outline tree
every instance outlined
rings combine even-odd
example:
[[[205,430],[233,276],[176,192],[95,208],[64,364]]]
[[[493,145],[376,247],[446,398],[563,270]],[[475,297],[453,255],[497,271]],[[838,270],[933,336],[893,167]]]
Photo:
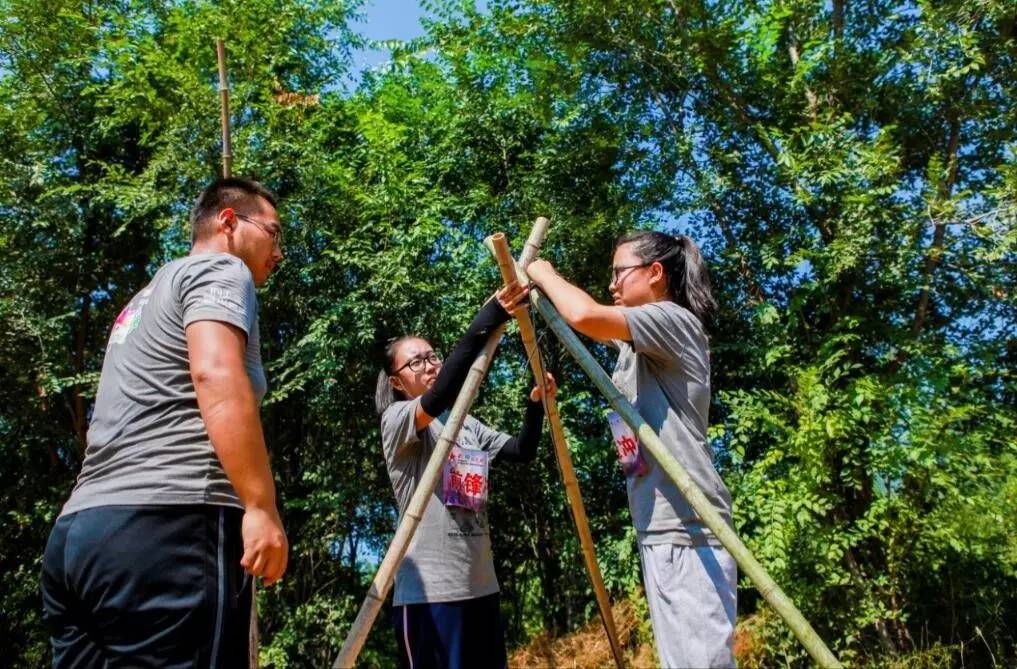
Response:
[[[355,6],[277,0],[88,3],[0,0],[0,125],[5,141],[0,170],[0,401],[4,468],[0,468],[2,609],[21,613],[4,631],[11,665],[38,666],[47,656],[35,587],[48,529],[73,484],[109,323],[160,263],[187,251],[186,211],[199,189],[219,173],[214,37],[226,37],[233,91],[235,172],[263,180],[281,195],[287,259],[260,296],[263,351],[271,385],[263,416],[293,551],[288,578],[261,594],[262,659],[275,667],[322,665],[336,652],[396,520],[371,400],[383,343],[391,336],[416,331],[446,351],[500,279],[479,240],[499,229],[518,243],[537,214],[553,220],[544,252],[564,274],[604,298],[613,239],[622,231],[647,226],[689,232],[704,248],[723,310],[712,337],[714,403],[711,438],[722,474],[735,495],[737,529],[839,654],[862,665],[922,649],[979,661],[1014,657],[1016,643],[1006,623],[1017,615],[1017,530],[1009,510],[1017,497],[1014,264],[1017,208],[1014,11],[1004,2],[917,4],[823,2],[489,2],[482,13],[468,3],[433,3],[425,37],[396,46],[392,62],[347,85]],[[494,470],[490,521],[512,644],[543,630],[561,633],[588,621],[595,611],[549,447],[530,468]],[[628,513],[599,398],[577,368],[545,339],[606,580],[616,596],[635,594],[640,578]],[[476,414],[513,432],[529,380],[522,349],[511,335],[503,344]],[[749,662],[805,664],[803,653],[745,583],[740,609],[758,644]],[[391,635],[378,625],[363,656],[372,665],[394,664]],[[613,354],[593,349],[606,366]]]

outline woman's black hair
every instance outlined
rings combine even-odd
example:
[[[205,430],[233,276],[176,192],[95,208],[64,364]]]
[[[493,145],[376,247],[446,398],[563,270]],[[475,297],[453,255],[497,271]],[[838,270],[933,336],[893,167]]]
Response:
[[[384,365],[378,374],[376,386],[375,403],[377,413],[380,417],[390,405],[397,401],[405,400],[403,393],[394,388],[388,379],[392,373],[392,366],[394,362],[395,354],[401,343],[407,340],[420,338],[413,335],[404,335],[399,337],[389,340],[384,349]]]
[[[660,262],[663,267],[671,300],[692,312],[700,321],[704,328],[708,326],[717,307],[712,291],[707,267],[698,247],[690,238],[684,235],[673,236],[657,231],[638,231],[620,237],[616,243],[616,248],[624,244],[632,244],[634,254],[644,263]]]

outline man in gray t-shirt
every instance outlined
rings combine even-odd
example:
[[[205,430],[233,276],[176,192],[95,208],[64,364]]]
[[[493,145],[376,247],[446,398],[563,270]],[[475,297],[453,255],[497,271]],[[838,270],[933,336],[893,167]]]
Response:
[[[191,254],[160,267],[148,285],[130,300],[112,326],[106,349],[81,472],[51,534],[43,560],[42,588],[45,620],[50,630],[54,666],[246,666],[252,575],[271,583],[285,571],[288,546],[276,505],[273,481],[258,414],[267,387],[260,356],[256,286],[264,283],[281,257],[281,229],[272,195],[258,183],[240,178],[216,181],[200,195],[191,213],[193,241]]]
[[[189,362],[186,327],[201,320],[225,323],[238,328],[247,337],[244,351],[245,369],[256,398],[260,401],[267,388],[260,355],[255,287],[249,268],[238,257],[225,253],[202,253],[175,260],[160,268],[147,287],[135,296],[115,321],[108,341],[83,464],[76,485],[61,515],[99,506],[142,504],[212,504],[243,508],[215,452],[198,407]]]

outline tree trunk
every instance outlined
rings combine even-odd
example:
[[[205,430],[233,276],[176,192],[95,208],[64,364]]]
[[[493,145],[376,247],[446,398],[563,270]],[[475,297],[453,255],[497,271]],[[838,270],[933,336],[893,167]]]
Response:
[[[922,272],[924,281],[915,315],[911,329],[911,335],[916,338],[922,331],[928,314],[930,298],[932,276],[942,259],[942,248],[945,240],[946,222],[941,220],[935,220],[934,225],[933,239],[927,254],[925,265]],[[960,140],[960,120],[955,117],[950,120],[950,132],[945,155],[947,167],[947,175],[940,187],[937,199],[939,204],[949,199],[957,176],[958,168],[958,152]]]

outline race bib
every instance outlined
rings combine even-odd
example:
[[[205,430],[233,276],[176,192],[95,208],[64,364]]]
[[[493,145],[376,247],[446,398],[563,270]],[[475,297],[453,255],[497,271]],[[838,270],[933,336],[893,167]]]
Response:
[[[620,463],[625,476],[643,476],[650,470],[642,455],[639,442],[632,430],[616,412],[610,411],[607,416]]]
[[[443,501],[446,506],[456,506],[469,509],[482,514],[486,509],[488,490],[489,454],[485,451],[460,448],[457,444],[452,446],[443,471]]]

